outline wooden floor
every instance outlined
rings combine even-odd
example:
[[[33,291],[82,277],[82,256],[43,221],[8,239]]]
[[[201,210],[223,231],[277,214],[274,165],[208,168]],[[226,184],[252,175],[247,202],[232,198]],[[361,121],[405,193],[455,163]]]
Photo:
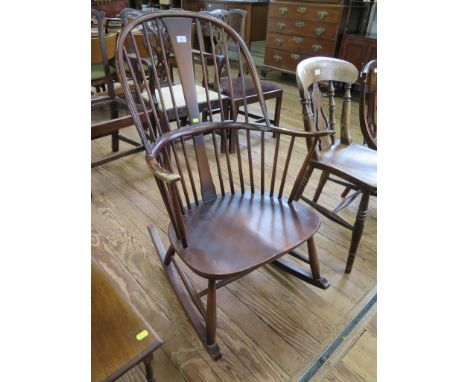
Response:
[[[313,287],[268,265],[218,291],[218,341],[223,358],[217,362],[213,361],[204,349],[165,277],[146,228],[153,221],[163,235],[164,245],[169,244],[165,235],[168,219],[153,177],[147,168],[143,152],[91,170],[92,178],[92,246],[104,248],[106,255],[94,255],[100,263],[159,334],[165,343],[155,354],[154,367],[160,381],[298,381],[317,357],[339,334],[376,292],[376,199],[372,198],[363,236],[352,274],[348,276],[344,272],[351,232],[324,218],[316,239],[322,273],[331,283],[331,287],[324,291]],[[272,72],[268,77],[284,87],[281,127],[303,129],[297,90],[294,77]],[[327,184],[321,197],[322,203],[332,206],[339,202],[342,186]],[[110,139],[104,138],[92,143],[92,159],[96,160],[110,153]],[[144,375],[140,367],[121,377],[121,381],[144,381]],[[353,137],[359,142],[357,103],[353,100]],[[358,200],[342,212],[345,219],[354,223]],[[315,172],[304,195],[312,197],[319,175]],[[132,128],[126,128],[124,134],[137,137]],[[195,285],[201,288],[200,279],[194,278]],[[292,163],[296,171],[300,163]],[[350,350],[347,360],[354,358]],[[274,139],[267,137],[270,146]],[[339,103],[336,110],[342,110]],[[129,147],[122,142],[122,148]]]

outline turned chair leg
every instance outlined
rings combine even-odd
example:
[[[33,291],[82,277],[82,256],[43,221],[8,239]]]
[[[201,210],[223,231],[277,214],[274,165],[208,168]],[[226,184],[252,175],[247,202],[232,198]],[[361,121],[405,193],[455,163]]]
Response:
[[[367,191],[363,191],[363,194],[360,203],[358,212],[356,218],[352,233],[352,238],[348,257],[345,272],[347,274],[351,273],[352,269],[358,246],[362,236],[365,221],[367,214],[370,193]]]
[[[280,117],[282,102],[282,92],[276,99],[275,109],[274,120],[274,125],[277,127],[279,127]],[[273,138],[276,138],[276,135],[277,134],[273,133]]]
[[[152,353],[146,357],[143,362],[145,367],[146,378],[148,382],[156,382],[155,372],[154,371],[151,363],[153,359],[153,355]]]
[[[207,307],[206,331],[207,333],[207,343],[208,347],[216,345],[216,329],[217,325],[216,308],[216,282],[213,278],[208,281]]]
[[[320,178],[319,183],[316,190],[313,198],[313,202],[316,203],[317,203],[320,196],[324,187],[324,186],[328,179],[329,175],[329,173],[323,170]]]
[[[118,152],[119,150],[119,131],[116,131],[112,132],[112,141],[111,139],[112,152]]]
[[[316,248],[315,244],[314,239],[312,236],[311,238],[307,240],[307,244],[309,257],[309,261],[313,278],[316,279],[320,279],[320,267]]]
[[[350,187],[346,187],[344,191],[342,192],[341,197],[344,198],[346,197],[351,190],[351,188]]]

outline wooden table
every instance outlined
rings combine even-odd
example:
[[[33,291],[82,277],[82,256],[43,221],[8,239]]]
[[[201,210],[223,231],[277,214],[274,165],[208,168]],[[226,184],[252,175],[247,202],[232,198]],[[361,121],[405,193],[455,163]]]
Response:
[[[108,382],[113,381],[121,376],[140,362],[144,362],[148,382],[155,382],[155,375],[151,365],[154,351],[164,343],[154,330],[150,327],[139,313],[111,281],[97,262],[92,259],[92,382]]]

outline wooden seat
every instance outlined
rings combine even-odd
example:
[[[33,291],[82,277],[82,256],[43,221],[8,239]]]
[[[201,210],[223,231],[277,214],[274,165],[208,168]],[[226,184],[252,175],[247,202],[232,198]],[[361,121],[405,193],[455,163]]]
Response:
[[[318,230],[320,223],[318,216],[314,211],[299,204],[292,205],[277,198],[263,197],[257,194],[231,194],[214,200],[188,212],[184,217],[184,222],[187,229],[187,241],[193,243],[185,249],[176,237],[174,226],[169,227],[169,237],[180,257],[193,271],[203,277],[214,277],[221,279],[239,274],[256,268],[291,250],[308,239]],[[225,234],[232,231],[231,235]]]
[[[320,153],[318,159],[321,166],[334,168],[338,174],[339,171],[343,177],[345,176],[354,182],[370,189],[377,190],[377,157],[372,150],[362,145],[352,143],[348,145],[341,144],[339,140],[327,150]]]
[[[199,337],[213,359],[219,359],[221,355],[216,340],[216,290],[221,287],[267,263],[271,263],[318,288],[327,288],[330,283],[320,275],[320,268],[313,236],[319,225],[319,217],[313,210],[300,205],[294,199],[319,137],[329,135],[329,132],[302,132],[278,128],[271,125],[253,60],[245,43],[233,29],[218,19],[206,14],[181,11],[169,11],[144,15],[128,23],[121,33],[118,46],[118,68],[126,98],[136,126],[145,145],[147,163],[154,176],[170,221],[168,232],[171,245],[165,249],[154,224],[149,225],[150,234],[168,279]],[[224,63],[228,69],[234,62],[241,67],[242,102],[246,105],[245,86],[248,78],[258,96],[258,105],[263,114],[263,124],[252,123],[247,112],[241,123],[235,114],[228,118],[227,108],[219,85],[211,89],[217,97],[210,97],[209,77],[219,81],[217,63],[212,53],[219,50],[211,38],[208,52],[203,41],[204,34],[210,36],[217,35],[233,44],[233,54],[225,55]],[[138,28],[158,41],[165,40],[174,54],[179,76],[176,81],[162,84],[158,76],[152,81],[138,81],[136,73],[143,73],[143,63],[131,33]],[[207,288],[199,291],[193,286],[188,273],[182,263],[207,281]],[[267,137],[273,142],[271,133],[277,134],[272,156],[266,149]],[[143,118],[136,110],[137,101],[146,103],[147,116]],[[288,164],[293,161],[302,165],[298,174],[290,174]],[[171,119],[167,113],[177,109],[174,120],[177,128],[166,131]],[[167,55],[162,54],[160,68],[168,74],[169,68]],[[305,263],[305,268],[284,259],[288,254]],[[156,93],[163,100],[162,89],[170,95],[171,103],[159,102]],[[302,244],[306,244],[308,257],[293,251]],[[135,66],[130,78],[123,76],[126,64]],[[230,153],[227,147],[227,133],[231,135],[235,153]],[[294,151],[296,142],[303,140],[302,153]],[[304,151],[306,138],[310,139],[311,149]],[[229,82],[234,78],[228,70],[226,76]],[[186,117],[186,125],[181,125],[180,116]],[[130,83],[135,84],[135,95],[131,92]],[[213,158],[216,165],[210,166],[209,158]],[[152,47],[146,46],[151,57]],[[206,305],[200,298],[206,295]],[[145,92],[154,96],[144,98]],[[200,62],[194,65],[195,56]],[[213,66],[207,64],[210,57]],[[232,97],[228,105],[233,106]]]
[[[352,237],[345,272],[351,272],[363,230],[370,196],[377,196],[377,151],[362,145],[352,143],[350,132],[350,121],[351,85],[358,79],[358,70],[350,63],[345,61],[327,57],[314,57],[301,61],[297,68],[297,79],[301,101],[303,106],[304,126],[306,131],[335,131],[335,97],[334,82],[344,83],[344,96],[340,130],[340,139],[335,139],[334,135],[323,137],[314,154],[305,175],[297,196],[315,208],[328,218],[352,231]],[[342,194],[343,199],[335,209],[331,210],[317,202],[325,185],[328,180],[344,185],[346,189]],[[356,219],[353,226],[337,214],[360,195],[362,195]],[[312,201],[302,195],[314,169],[323,170]],[[319,86],[320,82],[328,83],[328,94],[329,108],[328,113],[322,106],[322,94]],[[356,190],[352,195],[346,197],[349,190]],[[328,114],[329,118],[324,117]]]

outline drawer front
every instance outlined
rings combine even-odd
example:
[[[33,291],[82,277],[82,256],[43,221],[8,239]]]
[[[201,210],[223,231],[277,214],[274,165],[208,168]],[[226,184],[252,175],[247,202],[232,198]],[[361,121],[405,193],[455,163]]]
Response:
[[[226,9],[226,5],[222,3],[210,2],[206,2],[204,5],[203,9],[209,11],[211,11],[217,9]]]
[[[281,17],[287,19],[303,20],[318,21],[326,23],[338,23],[340,19],[342,7],[329,5],[321,5],[305,3],[285,2],[269,3],[269,17]]]
[[[314,22],[303,20],[296,20],[276,17],[274,18],[270,18],[268,24],[268,32],[278,32],[292,35],[313,37],[319,39],[323,39],[336,40],[338,32],[338,28],[339,24],[334,24]]]
[[[297,35],[294,36],[275,33],[268,33],[266,45],[271,48],[284,50],[294,52],[299,52],[312,55],[317,55],[332,56],[335,48],[335,41],[313,39],[315,38],[304,37]]]
[[[297,66],[299,62],[306,58],[311,57],[311,55],[302,54],[294,52],[290,52],[276,49],[268,48],[268,46],[265,50],[264,64],[267,65],[295,72]]]

